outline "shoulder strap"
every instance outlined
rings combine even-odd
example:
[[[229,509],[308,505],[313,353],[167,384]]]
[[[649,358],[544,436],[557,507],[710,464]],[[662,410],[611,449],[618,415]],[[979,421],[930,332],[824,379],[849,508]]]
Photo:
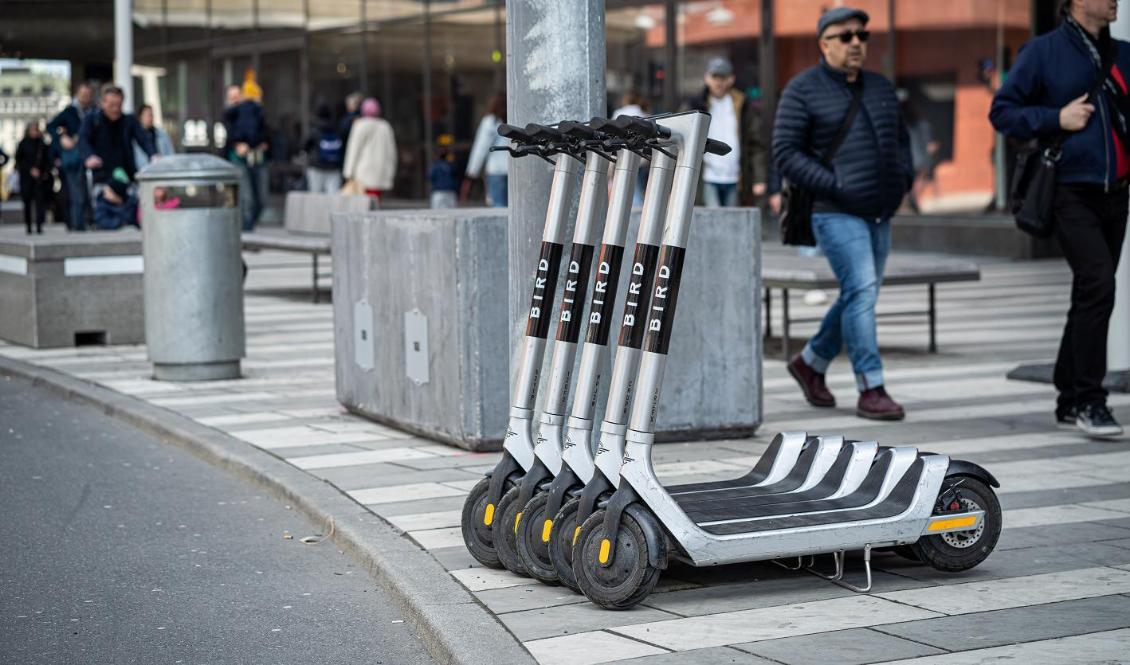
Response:
[[[838,131],[831,144],[823,156],[823,162],[830,162],[845,140],[847,135],[857,116],[862,104],[862,85],[852,87],[852,99],[846,115]]]

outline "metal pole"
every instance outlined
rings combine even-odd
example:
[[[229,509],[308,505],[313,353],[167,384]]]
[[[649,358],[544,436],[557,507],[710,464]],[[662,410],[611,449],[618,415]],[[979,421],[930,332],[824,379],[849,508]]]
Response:
[[[767,167],[771,164],[772,129],[774,124],[777,101],[776,58],[775,45],[775,0],[761,0],[761,30],[759,48],[759,74],[761,93],[761,137],[767,156]],[[768,173],[762,173],[757,176],[768,183]]]
[[[1108,329],[1108,373],[1122,373],[1122,385],[1130,384],[1130,243],[1124,243],[1116,277],[1116,299],[1115,306]],[[1118,4],[1118,20],[1111,25],[1111,33],[1113,37],[1124,40],[1130,39],[1130,0],[1120,0]]]
[[[667,111],[674,111],[678,109],[680,102],[678,94],[679,88],[677,41],[678,37],[677,28],[677,14],[678,10],[676,0],[666,0],[665,5],[665,68],[664,91],[664,102]]]
[[[888,0],[887,5],[888,31],[887,30],[888,46],[885,62],[885,68],[887,77],[891,82],[896,84],[897,68],[897,48],[896,19],[895,0]]]
[[[430,0],[425,0],[424,4],[425,12],[425,21],[423,77],[423,99],[424,145],[421,153],[423,165],[429,163],[428,156],[432,153],[434,140],[431,114],[432,110],[432,48],[431,31]]]
[[[507,95],[509,123],[521,126],[529,122],[550,123],[568,119],[585,120],[605,112],[605,0],[513,0],[507,3]],[[509,223],[508,227],[510,348],[515,348],[522,337],[530,296],[531,278],[535,273],[538,258],[537,244],[541,239],[553,168],[535,157],[511,161],[509,171]],[[567,219],[575,219],[576,201]]]
[[[130,113],[133,109],[132,71],[133,59],[132,12],[132,0],[114,0],[115,52],[114,81],[124,91],[123,112]]]
[[[1006,140],[1003,134],[996,132],[995,136],[994,149],[995,193],[994,202],[996,211],[1004,211],[1008,209],[1007,198],[1008,183],[1007,178],[1007,169]],[[1004,37],[1004,0],[997,0],[996,63],[997,78],[1003,83],[1005,46]]]

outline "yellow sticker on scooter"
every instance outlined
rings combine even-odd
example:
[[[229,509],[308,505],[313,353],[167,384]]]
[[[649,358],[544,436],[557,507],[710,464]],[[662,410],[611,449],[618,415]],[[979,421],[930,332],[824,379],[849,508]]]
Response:
[[[522,512],[518,512],[515,519],[514,528],[514,533],[517,534],[518,530],[519,523],[522,516]]]
[[[581,530],[581,526],[576,526],[574,534],[573,538],[572,543],[574,546]]]
[[[486,505],[484,513],[483,521],[484,525],[490,526],[492,524],[495,510],[495,507],[493,503]]]
[[[608,539],[602,539],[599,551],[598,559],[601,564],[607,563],[609,559],[611,544]]]
[[[550,537],[553,521],[548,519],[545,520],[543,525],[542,540],[543,543],[549,543]]]

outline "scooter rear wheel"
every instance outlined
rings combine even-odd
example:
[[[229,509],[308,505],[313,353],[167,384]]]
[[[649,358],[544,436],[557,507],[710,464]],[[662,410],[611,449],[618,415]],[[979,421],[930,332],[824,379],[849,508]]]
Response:
[[[579,537],[578,530],[579,526],[576,521],[579,507],[579,499],[571,499],[562,506],[554,519],[550,535],[549,552],[559,582],[575,592],[581,592],[572,568],[573,555],[573,544]]]
[[[464,541],[469,553],[481,564],[490,568],[502,568],[502,564],[494,548],[491,524],[485,523],[486,505],[487,507],[490,478],[486,476],[472,488],[464,503],[461,520],[461,528]],[[490,520],[492,524],[498,514],[496,506]]]
[[[525,516],[521,515],[523,507],[518,501],[521,486],[514,486],[503,495],[496,510],[494,522],[492,526],[492,537],[495,551],[504,568],[516,574],[523,576],[530,576],[517,551],[517,530]]]
[[[994,549],[999,538],[1002,526],[1001,508],[995,493],[981,481],[967,476],[946,478],[945,492],[954,484],[960,482],[958,493],[961,512],[983,510],[985,514],[981,526],[973,530],[939,534],[924,537],[910,546],[922,561],[938,570],[948,572],[958,572],[970,569],[984,561]]]
[[[651,593],[659,579],[661,570],[649,564],[648,547],[643,531],[633,516],[624,512],[615,544],[611,544],[613,555],[611,563],[607,566],[601,563],[600,554],[605,535],[604,525],[605,511],[599,510],[585,520],[574,549],[573,558],[573,568],[579,587],[589,600],[603,608],[613,610],[626,610],[641,602]]]
[[[548,539],[552,533],[546,533],[546,509],[549,497],[547,492],[539,492],[526,503],[516,536],[517,551],[528,573],[542,583],[555,586],[559,584],[555,568],[550,557]],[[553,516],[549,516],[551,530]]]

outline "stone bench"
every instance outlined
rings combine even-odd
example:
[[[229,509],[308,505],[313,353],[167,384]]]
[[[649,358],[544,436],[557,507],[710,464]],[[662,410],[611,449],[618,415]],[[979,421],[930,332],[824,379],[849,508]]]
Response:
[[[497,450],[504,434],[509,406],[509,328],[508,321],[507,220],[505,212],[486,209],[396,211],[334,216],[335,274],[333,284],[337,400],[354,412],[401,429],[474,450]],[[760,229],[756,211],[748,209],[697,209],[686,260],[657,434],[664,440],[751,435],[761,421],[761,338],[759,284]],[[620,315],[628,274],[625,269],[615,312]],[[629,232],[629,258],[638,226],[638,214]]]
[[[375,208],[375,200],[367,196],[352,196],[293,191],[287,193],[284,216],[284,224],[281,230],[266,229],[242,234],[242,245],[244,249],[256,251],[263,249],[308,254],[312,260],[312,298],[315,303],[319,301],[319,256],[327,256],[331,254],[330,236],[332,231],[331,215],[338,212],[365,212]]]
[[[141,234],[133,229],[118,232],[35,236],[0,235],[0,338],[35,348],[67,347],[88,344],[131,344],[144,342],[143,265]]]
[[[789,358],[791,324],[818,321],[819,318],[795,318],[790,316],[789,293],[790,289],[805,290],[821,289],[836,290],[840,286],[825,256],[807,257],[775,252],[763,258],[761,273],[766,315],[765,336],[772,336],[771,298],[773,289],[781,290],[782,306],[782,337],[783,357]],[[976,264],[956,259],[891,254],[887,260],[882,286],[927,285],[927,310],[888,312],[875,315],[879,317],[904,316],[926,316],[928,320],[928,348],[930,353],[937,353],[936,328],[936,284],[980,280],[980,271]]]

